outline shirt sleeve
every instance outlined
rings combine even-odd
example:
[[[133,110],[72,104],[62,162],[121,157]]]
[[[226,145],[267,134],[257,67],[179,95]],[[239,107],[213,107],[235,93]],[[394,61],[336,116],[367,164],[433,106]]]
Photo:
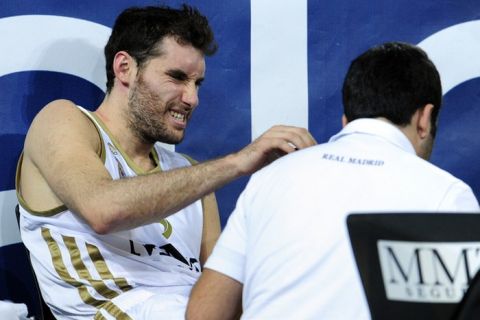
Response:
[[[215,246],[211,255],[208,259],[204,267],[224,274],[244,284],[244,273],[246,246],[246,222],[244,208],[245,197],[247,189],[240,195],[235,209],[229,218],[227,224]]]
[[[446,194],[439,206],[438,211],[444,211],[467,212],[480,212],[480,208],[477,200],[472,190],[468,185],[461,181],[460,181],[453,184]]]

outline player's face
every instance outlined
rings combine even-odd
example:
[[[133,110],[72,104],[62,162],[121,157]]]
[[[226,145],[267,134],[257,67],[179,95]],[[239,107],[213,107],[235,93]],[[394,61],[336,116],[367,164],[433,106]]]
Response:
[[[205,73],[205,61],[201,52],[190,45],[180,45],[173,39],[169,37],[163,39],[161,49],[162,55],[150,59],[138,71],[137,76],[129,95],[129,125],[144,142],[152,143],[159,141],[171,144],[176,144],[182,141],[187,124],[194,110],[198,104],[198,90]]]

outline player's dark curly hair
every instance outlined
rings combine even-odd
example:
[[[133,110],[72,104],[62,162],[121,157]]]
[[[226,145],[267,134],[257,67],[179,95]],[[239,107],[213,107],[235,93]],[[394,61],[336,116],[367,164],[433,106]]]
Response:
[[[209,56],[214,54],[217,49],[217,45],[214,39],[214,35],[206,17],[200,13],[197,9],[184,4],[180,9],[175,9],[165,6],[131,7],[125,10],[118,16],[113,27],[111,35],[104,50],[106,61],[107,85],[107,92],[111,92],[115,76],[113,70],[113,61],[117,52],[122,51],[128,52],[136,61],[140,69],[147,60],[162,54],[161,49],[158,45],[164,37],[169,36],[173,37],[179,44],[186,45],[191,45],[199,50],[205,55]]]

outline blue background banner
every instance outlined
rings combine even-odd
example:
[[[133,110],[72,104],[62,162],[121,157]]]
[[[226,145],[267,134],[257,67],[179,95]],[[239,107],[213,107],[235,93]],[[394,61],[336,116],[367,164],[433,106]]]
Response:
[[[341,88],[344,76],[351,60],[371,46],[388,41],[402,41],[419,44],[427,51],[439,68],[445,90],[444,102],[439,121],[439,131],[431,161],[467,182],[478,196],[480,192],[480,170],[474,160],[480,153],[478,115],[475,111],[480,99],[480,58],[480,7],[475,1],[465,0],[401,0],[335,0],[307,0],[218,1],[191,0],[190,4],[199,8],[210,20],[220,47],[216,55],[207,58],[206,79],[200,93],[200,103],[188,128],[186,138],[176,149],[200,161],[211,159],[236,151],[256,137],[261,129],[275,123],[293,124],[308,127],[319,142],[324,142],[341,128]],[[35,114],[52,99],[67,98],[93,111],[103,98],[105,80],[102,50],[116,16],[128,6],[157,4],[158,1],[111,0],[107,1],[5,0],[0,2],[0,31],[5,39],[0,42],[0,142],[2,147],[0,165],[0,298],[27,302],[35,309],[34,303],[28,300],[31,277],[25,259],[11,258],[23,253],[13,211],[15,203],[14,182],[16,162],[23,146],[24,137]],[[216,191],[223,225],[234,207],[236,199],[247,181],[245,177]],[[168,5],[179,6],[183,1],[163,1]]]
[[[337,1],[308,1],[308,7],[309,125],[310,129],[321,142],[339,130],[342,111],[341,106],[341,89],[344,76],[352,59],[374,45],[389,41],[400,41],[418,44],[431,35],[453,26],[480,19],[480,5],[472,1],[416,1],[412,0],[358,1],[341,0]],[[445,94],[439,121],[439,129],[432,156],[432,162],[465,181],[473,188],[477,198],[480,194],[480,169],[474,159],[480,154],[480,128],[477,124],[479,117],[475,110],[480,103],[480,81],[475,78],[460,84]],[[471,43],[458,43],[458,39],[444,45],[445,52],[458,45],[456,51],[469,50],[480,43],[480,29],[474,34],[467,35],[471,38]],[[476,77],[480,76],[480,68],[471,61],[462,61],[476,71]],[[443,83],[446,75],[441,73]],[[476,51],[477,59],[480,52]]]

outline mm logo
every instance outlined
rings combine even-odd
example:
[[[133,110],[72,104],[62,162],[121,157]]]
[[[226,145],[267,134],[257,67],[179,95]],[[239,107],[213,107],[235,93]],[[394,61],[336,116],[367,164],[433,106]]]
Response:
[[[461,300],[473,277],[480,267],[480,242],[413,242],[378,240],[377,246],[382,274],[387,298],[391,300],[417,302],[455,303]]]

